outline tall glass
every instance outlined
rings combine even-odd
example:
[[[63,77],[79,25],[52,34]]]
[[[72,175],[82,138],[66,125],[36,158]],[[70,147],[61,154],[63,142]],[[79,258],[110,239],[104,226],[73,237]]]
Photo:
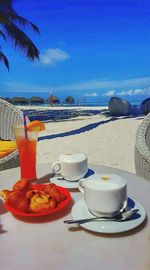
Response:
[[[26,130],[24,126],[22,125],[17,125],[13,127],[13,129],[14,133],[18,150],[19,156],[20,165],[21,173],[21,178],[25,178],[29,180],[35,180],[36,178],[36,157],[37,141],[38,137],[39,127],[33,127],[29,129],[31,130]]]

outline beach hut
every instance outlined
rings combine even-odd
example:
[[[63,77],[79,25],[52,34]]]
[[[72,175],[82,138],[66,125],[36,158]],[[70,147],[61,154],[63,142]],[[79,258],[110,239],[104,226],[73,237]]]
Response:
[[[74,104],[74,98],[72,96],[68,96],[67,98],[66,96],[65,102],[69,104]]]
[[[32,104],[36,105],[39,105],[44,104],[45,100],[43,98],[36,96],[34,96],[29,99],[30,104],[34,105]]]
[[[28,99],[27,99],[23,97],[14,97],[13,99],[12,97],[11,103],[15,105],[24,105],[28,104]]]

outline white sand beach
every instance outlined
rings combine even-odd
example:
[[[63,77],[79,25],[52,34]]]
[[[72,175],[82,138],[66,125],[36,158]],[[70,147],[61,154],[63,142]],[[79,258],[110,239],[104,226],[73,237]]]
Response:
[[[144,116],[131,117],[121,117],[115,119],[109,116],[101,114],[89,116],[82,116],[64,121],[56,122],[46,123],[46,130],[39,134],[40,137],[50,135],[51,139],[45,139],[38,142],[37,157],[37,163],[51,163],[58,160],[59,155],[64,153],[81,152],[85,153],[88,157],[89,163],[105,165],[113,167],[132,172],[135,173],[134,158],[134,152],[135,136],[137,128],[141,122]],[[107,107],[79,107],[75,109],[82,110],[98,110],[107,109]],[[69,107],[67,108],[60,107],[46,108],[44,109],[56,110],[65,109],[74,109]],[[43,108],[38,108],[38,110],[43,110]],[[37,110],[37,106],[33,108]]]

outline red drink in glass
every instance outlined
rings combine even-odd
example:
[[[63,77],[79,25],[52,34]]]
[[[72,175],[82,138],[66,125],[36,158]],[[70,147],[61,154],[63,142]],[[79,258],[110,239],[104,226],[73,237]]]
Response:
[[[24,126],[15,126],[14,128],[14,132],[16,140],[19,156],[20,165],[21,173],[21,178],[25,178],[31,180],[37,179],[36,178],[36,154],[37,142],[39,127],[33,127],[32,131],[30,128],[30,131],[26,130],[26,133]]]

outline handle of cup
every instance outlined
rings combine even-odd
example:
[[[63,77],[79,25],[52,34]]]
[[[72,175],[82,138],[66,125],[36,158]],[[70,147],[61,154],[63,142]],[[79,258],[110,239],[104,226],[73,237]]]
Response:
[[[85,179],[80,179],[78,183],[78,188],[83,194],[84,192],[84,185]]]
[[[54,162],[52,165],[52,172],[55,173],[60,173],[61,169],[61,166],[59,160],[58,162]],[[58,168],[57,169],[57,167],[58,167]]]

